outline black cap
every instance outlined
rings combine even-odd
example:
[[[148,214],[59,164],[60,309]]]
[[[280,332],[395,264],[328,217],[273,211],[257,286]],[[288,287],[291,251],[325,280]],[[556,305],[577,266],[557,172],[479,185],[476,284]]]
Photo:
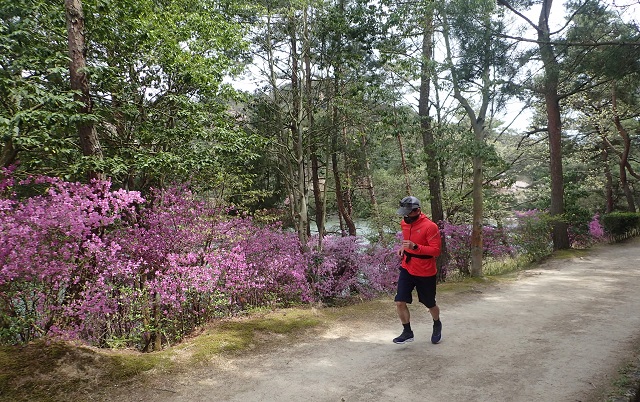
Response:
[[[413,196],[407,196],[401,200],[399,204],[400,208],[397,210],[397,214],[401,216],[407,216],[413,210],[420,207],[420,200]]]

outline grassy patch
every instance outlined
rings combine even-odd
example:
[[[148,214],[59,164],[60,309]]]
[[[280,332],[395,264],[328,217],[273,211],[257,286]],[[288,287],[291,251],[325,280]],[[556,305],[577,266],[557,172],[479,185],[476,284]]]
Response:
[[[499,258],[501,259],[485,258],[483,265],[483,273],[487,276],[496,276],[519,271],[531,266],[531,262],[524,256],[520,256],[515,258]]]
[[[608,402],[628,402],[640,400],[640,345],[637,345],[633,358],[618,370],[618,374],[616,378],[614,378],[608,389],[605,401]]]
[[[292,337],[307,329],[315,327],[323,322],[323,316],[316,309],[308,308],[294,308],[263,313],[258,313],[249,317],[221,321],[210,325],[196,336],[178,345],[175,349],[184,352],[192,363],[206,361],[220,354],[227,353],[232,353],[248,349],[254,349],[265,344],[276,335],[284,337]]]
[[[143,355],[136,352],[118,351],[103,351],[64,342],[52,342],[39,341],[23,346],[0,346],[0,401],[39,401],[84,400],[83,397],[100,387],[130,380],[142,372],[155,368],[172,366],[168,353],[163,352]]]
[[[553,253],[553,259],[567,259],[584,257],[589,255],[590,251],[589,249],[569,249],[565,250],[558,250]]]
[[[87,396],[113,385],[122,385],[144,381],[142,374],[156,372],[168,373],[181,371],[195,362],[207,361],[220,354],[252,349],[268,344],[274,334],[283,337],[293,337],[307,329],[318,326],[325,319],[314,309],[295,309],[261,313],[251,317],[221,321],[213,324],[205,329],[198,335],[180,344],[159,352],[143,353],[132,350],[108,350],[86,347],[70,343],[41,341],[22,346],[0,346],[0,402],[38,401],[47,402],[77,400],[87,400]]]

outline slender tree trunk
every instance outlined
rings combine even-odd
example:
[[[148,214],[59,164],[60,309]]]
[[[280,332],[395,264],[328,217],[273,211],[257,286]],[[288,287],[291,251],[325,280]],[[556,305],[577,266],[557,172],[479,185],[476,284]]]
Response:
[[[84,32],[84,18],[81,0],[65,0],[66,18],[67,24],[68,42],[70,61],[70,85],[72,90],[77,91],[75,98],[83,104],[79,109],[79,113],[89,115],[92,113],[92,101],[90,95],[90,87],[86,71],[86,52]],[[93,123],[88,120],[77,123],[79,138],[83,155],[102,159],[103,156],[95,127]],[[101,179],[104,175],[92,169],[87,172],[89,179]]]
[[[612,92],[612,98],[613,116],[614,124],[623,141],[623,151],[620,157],[619,165],[620,179],[620,183],[625,195],[627,202],[627,210],[630,212],[636,212],[636,208],[633,193],[630,187],[627,176],[627,169],[631,145],[631,141],[628,133],[622,125],[620,119],[617,109],[617,97],[615,83]]]
[[[139,290],[144,296],[141,308],[141,317],[144,330],[142,334],[142,339],[144,343],[142,352],[151,352],[150,346],[153,339],[150,331],[147,330],[151,327],[151,316],[152,302],[150,299],[150,294],[145,291],[147,280],[147,274],[142,274],[137,284]]]
[[[327,138],[326,153],[324,165],[325,167],[325,180],[322,189],[322,196],[321,198],[323,210],[323,216],[326,217],[327,215],[327,204],[328,190],[327,186],[328,180],[328,168],[330,164],[330,159],[332,154],[330,151],[329,138]]]
[[[365,155],[365,169],[366,173],[365,182],[366,188],[368,192],[370,201],[372,206],[373,216],[373,222],[375,226],[378,233],[378,237],[381,242],[384,238],[384,232],[382,223],[380,220],[380,215],[379,206],[377,200],[373,178],[371,173],[371,169],[369,157],[369,148],[366,135],[363,135],[362,146],[363,151]]]
[[[353,217],[353,203],[352,199],[353,183],[353,176],[349,157],[346,152],[342,152],[344,169],[343,170],[344,175],[343,188],[343,197],[346,214],[345,219],[348,229],[349,236],[356,236],[356,229]],[[342,133],[342,143],[346,144],[348,140],[345,119],[342,115],[341,131]]]
[[[295,196],[297,230],[299,239],[302,245],[306,245],[308,238],[308,209],[306,181],[304,140],[303,131],[300,124],[301,108],[298,59],[296,27],[295,16],[291,14],[289,22],[291,54],[291,77],[292,109],[290,117],[290,129],[293,140],[296,171],[294,172],[296,184],[294,188]]]
[[[315,206],[315,214],[316,226],[319,237],[319,242],[322,242],[321,238],[325,235],[325,223],[324,208],[322,194],[322,186],[320,180],[320,165],[316,146],[312,145],[310,148],[310,160],[311,162],[313,194]]]
[[[469,101],[463,94],[459,85],[458,72],[453,64],[449,36],[449,26],[445,15],[443,21],[444,40],[447,54],[447,61],[450,66],[454,93],[454,97],[464,109],[470,121],[474,136],[474,143],[476,151],[472,157],[473,173],[472,171],[473,183],[472,191],[473,209],[471,243],[471,276],[482,277],[483,243],[482,233],[483,225],[483,159],[480,151],[484,146],[486,130],[485,121],[488,108],[490,102],[489,95],[491,83],[489,78],[490,68],[490,62],[487,57],[483,66],[482,81],[482,99],[478,113],[474,110]],[[489,42],[488,31],[487,36],[486,46],[490,46]],[[491,50],[487,48],[487,53]]]
[[[401,160],[403,172],[405,183],[406,195],[411,195],[412,192],[411,189],[409,178],[408,170],[406,162],[404,149],[402,139],[400,132],[398,132],[396,136],[397,138]]]
[[[483,161],[481,156],[477,155],[473,157],[473,177],[472,198],[473,202],[471,248],[471,277],[482,277],[483,245]],[[481,147],[484,142],[484,121],[480,119],[473,126],[476,144]]]
[[[421,78],[418,109],[420,120],[424,151],[427,156],[426,164],[427,164],[431,212],[431,219],[440,226],[441,231],[444,223],[444,215],[440,183],[439,157],[436,148],[432,125],[432,120],[429,113],[429,106],[430,86],[432,74],[432,70],[430,66],[433,54],[433,8],[426,10],[422,47]],[[437,258],[437,263],[438,281],[442,282],[446,279],[443,268],[448,264],[449,258],[446,242],[446,236],[442,235],[441,255]]]
[[[561,117],[558,92],[559,78],[559,67],[553,46],[551,42],[549,24],[549,16],[553,0],[543,0],[538,26],[538,43],[544,68],[544,95],[548,126],[550,161],[551,195],[550,215],[559,219],[554,220],[552,237],[554,249],[558,250],[570,248],[567,225],[562,219],[564,212],[564,191],[562,157],[562,140]]]
[[[283,176],[286,183],[288,198],[288,208],[289,216],[292,222],[297,222],[297,209],[295,183],[294,185],[296,175],[289,156],[289,148],[293,140],[290,139],[289,131],[290,129],[285,122],[280,102],[283,97],[282,92],[278,86],[276,69],[277,59],[274,52],[273,41],[273,25],[277,23],[272,20],[271,10],[268,10],[266,20],[267,35],[266,39],[268,78],[269,84],[271,91],[271,101],[275,109],[275,125],[274,132],[276,137],[282,143],[282,147],[285,151],[280,159],[282,166]]]
[[[350,196],[345,190],[343,186],[343,176],[339,167],[338,150],[338,140],[341,134],[344,142],[344,132],[342,131],[344,126],[343,119],[335,102],[332,108],[331,153],[331,160],[335,184],[336,202],[338,210],[342,235],[345,232],[343,224],[346,225],[348,235],[356,235],[356,230],[351,213],[351,205]],[[342,86],[342,61],[338,59],[333,67],[333,96],[335,100],[339,99],[343,95]],[[339,32],[335,32],[335,43],[337,47],[337,55],[342,51],[343,34]],[[344,14],[346,7],[344,0],[339,0],[339,6]],[[348,179],[348,169],[345,163],[344,176]]]
[[[606,213],[610,213],[614,210],[613,187],[613,180],[611,172],[609,165],[609,160],[608,145],[606,141],[603,136],[602,153],[602,157],[605,174],[606,182],[605,186],[606,206]]]
[[[551,190],[550,214],[557,219],[554,220],[552,237],[554,250],[566,249],[570,248],[567,225],[563,220],[564,208],[564,193],[561,138],[562,137],[560,108],[558,90],[560,69],[551,38],[549,26],[549,17],[553,0],[542,0],[542,5],[539,17],[538,25],[533,27],[537,30],[538,44],[544,71],[543,93],[545,101],[549,142]],[[498,4],[505,6],[522,17],[527,18],[515,10],[507,0],[498,0]],[[534,24],[527,20],[532,25]]]
[[[159,293],[155,293],[154,298],[154,321],[153,344],[153,350],[158,351],[162,350],[162,339],[161,316],[162,301]]]
[[[396,134],[401,159],[401,163],[405,182],[406,195],[412,195],[412,192],[409,179],[409,175],[407,166],[401,132],[398,130]],[[393,113],[394,121],[396,120],[396,111],[395,113],[396,107],[395,101],[394,99],[393,109]]]
[[[334,176],[336,199],[336,203],[341,221],[343,218],[347,228],[348,235],[356,235],[356,230],[355,225],[348,210],[344,195],[345,195],[342,183],[341,173],[338,161],[338,134],[339,126],[338,122],[339,116],[337,107],[334,107],[333,112],[333,117],[334,121],[333,125],[334,129],[334,133],[332,137],[332,168]],[[337,82],[336,84],[336,94],[337,92]]]
[[[303,51],[304,55],[305,75],[305,109],[307,117],[308,127],[308,134],[310,138],[310,155],[311,167],[312,185],[315,208],[315,217],[318,234],[318,249],[322,250],[322,240],[325,234],[325,220],[323,200],[321,192],[320,177],[319,173],[320,167],[318,152],[314,135],[314,115],[313,106],[311,66],[310,55],[310,42],[308,26],[308,7],[304,8],[304,47]]]

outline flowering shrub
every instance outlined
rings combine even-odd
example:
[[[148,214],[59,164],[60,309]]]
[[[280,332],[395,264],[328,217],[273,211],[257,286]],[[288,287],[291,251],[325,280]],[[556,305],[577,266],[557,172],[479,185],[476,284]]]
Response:
[[[128,291],[119,297],[127,298],[116,318],[121,320],[131,314],[129,305],[141,306],[137,313],[141,319],[132,321],[126,332],[112,332],[110,338],[128,337],[145,345],[152,341],[158,342],[163,338],[177,340],[212,317],[229,314],[247,307],[290,303],[310,300],[310,290],[305,278],[305,265],[296,235],[286,232],[277,224],[258,226],[248,217],[232,217],[222,210],[209,207],[205,202],[199,200],[184,187],[152,192],[151,200],[139,214],[139,220],[135,225],[113,233],[113,237],[125,240],[122,247],[127,258],[139,263],[139,271],[124,288]]]
[[[380,244],[369,246],[364,245],[362,238],[355,236],[326,236],[323,240],[323,248],[320,252],[313,248],[318,242],[316,235],[309,240],[309,247],[312,251],[308,254],[309,262],[308,278],[315,296],[321,300],[328,300],[336,298],[345,298],[355,294],[365,298],[370,298],[378,294],[391,291],[395,288],[400,260],[394,250]]]
[[[184,188],[152,192],[146,203],[139,193],[110,189],[110,183],[94,181],[89,185],[67,183],[55,178],[37,178],[16,185],[46,190],[40,195],[20,200],[14,194],[16,183],[5,168],[0,181],[0,287],[0,339],[3,343],[24,342],[45,335],[60,335],[88,340],[97,344],[135,344],[143,348],[163,340],[178,339],[206,319],[249,306],[309,301],[312,296],[305,275],[307,265],[296,236],[276,224],[257,226],[249,217],[233,217],[220,210],[210,208]]]
[[[138,192],[110,191],[110,183],[94,181],[89,185],[69,183],[53,178],[40,178],[23,181],[20,185],[47,186],[45,194],[18,201],[12,192],[8,198],[0,199],[0,317],[1,325],[0,340],[25,342],[43,334],[65,332],[73,335],[83,331],[87,324],[84,320],[84,312],[100,312],[107,315],[117,307],[115,301],[108,296],[112,285],[109,278],[135,269],[136,262],[123,260],[118,257],[120,245],[105,237],[105,232],[116,227],[133,214],[135,205],[143,201]],[[4,171],[4,191],[16,184],[6,177],[10,172]]]
[[[584,229],[573,225],[569,226],[569,236],[570,242],[574,248],[587,248],[595,243],[603,241],[607,238],[604,228],[600,222],[600,218],[599,214],[595,214],[591,219]]]
[[[100,346],[134,345],[144,350],[160,348],[163,342],[178,340],[209,319],[234,313],[253,306],[282,305],[357,294],[366,298],[391,290],[397,274],[397,257],[393,251],[380,245],[366,246],[356,238],[328,237],[323,252],[303,253],[296,235],[276,223],[257,223],[250,217],[233,215],[222,209],[212,207],[185,188],[154,190],[144,200],[138,192],[112,191],[109,182],[96,181],[86,185],[44,177],[16,183],[8,169],[3,169],[0,180],[0,343],[26,342],[41,336],[61,336],[83,339]],[[20,187],[20,193],[40,191],[40,195],[19,199],[15,192]]]
[[[455,225],[445,221],[442,226],[442,230],[446,238],[447,246],[450,256],[449,265],[445,267],[447,271],[452,272],[456,270],[464,275],[469,275],[470,271],[471,257],[471,225]],[[511,244],[510,240],[503,230],[489,226],[483,226],[483,255],[498,258],[514,254],[514,249]]]
[[[449,272],[457,271],[464,274],[469,274],[469,272],[471,261],[471,225],[456,225],[445,221],[442,225],[442,231],[446,237],[446,243],[450,258],[446,271]]]
[[[357,290],[361,296],[368,299],[381,294],[387,294],[395,291],[398,274],[398,270],[401,261],[396,251],[397,245],[384,245],[380,243],[375,243],[366,247],[360,256],[361,258],[359,265],[360,269],[360,279],[356,285]]]
[[[353,236],[344,237],[336,236],[326,236],[323,240],[323,249],[320,251],[311,251],[309,256],[310,262],[309,277],[313,292],[321,299],[326,299],[336,297],[345,297],[350,295],[352,288],[357,280],[358,266],[358,251],[361,239]],[[313,250],[313,244],[317,244],[317,239],[314,235],[309,241],[310,250]]]
[[[607,239],[607,235],[605,231],[603,226],[600,221],[600,216],[597,212],[592,218],[589,224],[589,234],[594,241],[603,241]]]
[[[531,210],[514,212],[518,223],[514,231],[513,241],[518,253],[527,256],[530,260],[535,261],[547,256],[552,253],[552,242],[551,238],[552,220],[548,213],[535,209]]]

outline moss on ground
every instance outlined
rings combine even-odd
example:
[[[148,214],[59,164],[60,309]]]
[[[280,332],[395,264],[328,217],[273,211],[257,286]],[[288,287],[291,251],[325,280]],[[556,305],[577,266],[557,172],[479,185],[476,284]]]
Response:
[[[618,375],[612,379],[611,383],[606,392],[605,402],[640,402],[640,342],[635,347],[634,353],[627,363],[618,370]]]
[[[108,350],[88,347],[68,342],[38,341],[22,346],[0,346],[0,402],[38,401],[47,402],[77,400],[88,400],[90,395],[99,390],[117,384],[122,385],[145,380],[142,374],[154,372],[169,373],[185,370],[194,364],[208,361],[219,355],[267,346],[274,337],[294,337],[325,322],[323,315],[313,308],[294,308],[284,310],[256,313],[249,317],[224,320],[212,324],[184,342],[159,352],[143,353],[133,350]]]

